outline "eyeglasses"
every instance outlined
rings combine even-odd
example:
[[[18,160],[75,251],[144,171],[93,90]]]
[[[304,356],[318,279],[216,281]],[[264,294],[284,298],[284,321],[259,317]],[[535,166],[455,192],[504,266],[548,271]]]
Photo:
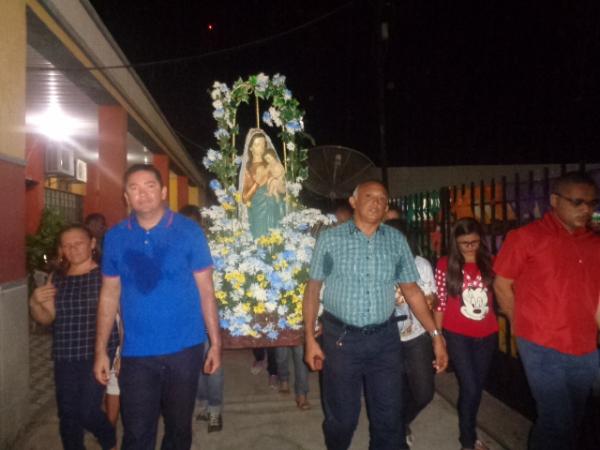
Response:
[[[555,192],[554,195],[555,195],[567,201],[572,205],[575,207],[578,207],[584,204],[589,207],[593,209],[596,209],[600,204],[600,199],[597,198],[589,200],[579,199],[581,198],[575,198],[575,199],[567,197]]]
[[[457,241],[457,244],[460,246],[467,248],[472,248],[477,247],[480,243],[481,242],[479,238],[478,240],[468,241]]]

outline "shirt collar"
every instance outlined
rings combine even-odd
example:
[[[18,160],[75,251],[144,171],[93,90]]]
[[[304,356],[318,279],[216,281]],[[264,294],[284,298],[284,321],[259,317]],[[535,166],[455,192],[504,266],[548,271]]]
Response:
[[[152,229],[161,228],[169,228],[172,224],[174,217],[174,212],[167,207],[165,209],[160,221]],[[135,212],[132,212],[129,217],[127,226],[129,230],[136,228],[141,228],[138,222],[136,217]]]
[[[353,218],[349,220],[348,221],[348,231],[350,235],[360,234],[364,234],[356,225]],[[380,224],[377,229],[374,235],[377,234],[385,235],[385,226],[381,226],[384,224]]]

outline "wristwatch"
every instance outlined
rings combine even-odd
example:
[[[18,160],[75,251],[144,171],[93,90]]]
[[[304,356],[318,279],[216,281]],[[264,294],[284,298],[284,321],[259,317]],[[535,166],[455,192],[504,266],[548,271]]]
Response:
[[[429,333],[432,338],[437,337],[435,336],[440,336],[443,334],[437,329],[434,330],[430,332]]]

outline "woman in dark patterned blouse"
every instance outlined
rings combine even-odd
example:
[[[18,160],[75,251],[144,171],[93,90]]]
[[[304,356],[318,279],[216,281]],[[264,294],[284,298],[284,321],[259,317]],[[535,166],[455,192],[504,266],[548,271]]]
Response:
[[[115,448],[116,444],[115,430],[101,408],[105,388],[96,382],[93,375],[95,332],[97,308],[101,283],[101,274],[97,263],[92,256],[96,243],[90,232],[84,226],[74,225],[63,230],[59,236],[59,248],[65,263],[65,268],[51,275],[46,284],[34,290],[29,302],[32,317],[38,322],[45,325],[53,324],[53,352],[56,392],[61,440],[65,449],[84,449],[84,428],[94,434],[103,450]],[[118,335],[115,328],[111,337],[111,348],[114,353],[118,340]]]

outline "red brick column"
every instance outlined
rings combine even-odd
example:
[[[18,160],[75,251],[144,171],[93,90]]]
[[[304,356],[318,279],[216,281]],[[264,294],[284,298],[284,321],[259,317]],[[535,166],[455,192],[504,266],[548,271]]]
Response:
[[[179,209],[185,206],[189,203],[188,192],[188,181],[187,177],[183,176],[177,176],[177,187],[178,209]]]
[[[45,205],[44,194],[45,166],[45,156],[46,140],[42,136],[30,134],[26,136],[26,148],[25,153],[26,165],[25,169],[26,185],[25,202],[26,200],[26,234],[34,234],[37,232],[40,222],[42,211]]]
[[[126,207],[123,195],[122,177],[126,169],[127,139],[127,113],[121,106],[100,106],[98,110],[99,136],[98,160],[88,164],[88,180],[86,188],[86,198],[84,202],[84,211],[85,215],[95,212],[100,212],[105,216],[109,225],[113,225],[126,216]]]
[[[161,154],[153,154],[153,165],[157,168],[160,173],[162,178],[163,186],[167,187],[167,192],[166,203],[168,206],[169,192],[169,159],[167,155]]]

